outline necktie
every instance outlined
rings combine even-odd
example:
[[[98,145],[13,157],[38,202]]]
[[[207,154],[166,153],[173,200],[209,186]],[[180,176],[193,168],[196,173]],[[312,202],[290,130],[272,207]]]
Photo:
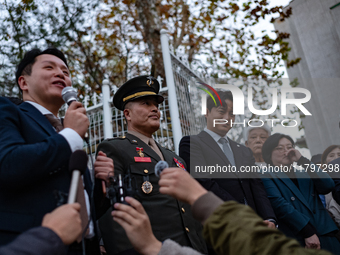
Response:
[[[58,133],[63,129],[63,125],[62,125],[60,120],[56,118],[53,114],[46,114],[45,116],[51,124],[56,130]]]
[[[164,160],[163,156],[161,152],[155,142],[151,137],[149,140],[149,145],[157,154],[161,159],[162,160]]]
[[[85,200],[83,180],[82,178],[79,178],[79,182],[78,184],[76,200],[81,206],[80,215],[82,223],[82,233],[84,232],[87,227],[88,223],[88,216],[86,204]],[[58,133],[63,129],[63,126],[60,120],[56,118],[53,114],[46,114],[45,116]],[[77,240],[79,243],[82,239],[82,236],[80,235]],[[89,230],[87,228],[86,235],[87,235]]]
[[[224,153],[228,159],[232,166],[235,166],[234,156],[232,150],[230,148],[228,143],[230,143],[224,138],[220,138],[218,142],[222,144],[223,145],[223,149]]]

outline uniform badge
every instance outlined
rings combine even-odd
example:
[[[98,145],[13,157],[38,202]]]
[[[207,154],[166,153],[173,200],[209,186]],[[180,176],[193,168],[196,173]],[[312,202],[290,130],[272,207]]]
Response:
[[[144,193],[147,194],[151,193],[153,189],[153,188],[152,184],[148,181],[144,181],[141,188]]]
[[[143,148],[141,147],[136,147],[136,150],[140,157],[134,157],[135,162],[151,162],[151,158],[149,157],[144,157]]]
[[[136,147],[136,150],[140,157],[144,157],[143,151],[143,147]]]
[[[151,86],[154,82],[152,79],[154,78],[152,76],[148,76],[147,79],[148,79],[147,82],[146,82],[149,87],[151,87]]]
[[[183,164],[178,160],[174,157],[174,160],[177,166],[178,167],[184,170],[186,170]]]

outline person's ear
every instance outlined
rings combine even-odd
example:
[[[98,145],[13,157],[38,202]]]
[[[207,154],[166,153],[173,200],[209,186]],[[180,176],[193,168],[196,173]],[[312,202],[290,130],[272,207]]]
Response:
[[[245,141],[245,144],[248,148],[248,143],[249,142]]]
[[[127,121],[130,121],[131,119],[131,113],[130,115],[131,111],[131,110],[127,108],[125,109],[124,109],[123,113]]]
[[[28,85],[26,77],[23,75],[19,77],[18,82],[19,86],[22,91],[27,91],[28,89]]]
[[[211,110],[210,112],[208,108],[206,108],[206,113],[205,117],[209,117],[208,116],[211,112]]]

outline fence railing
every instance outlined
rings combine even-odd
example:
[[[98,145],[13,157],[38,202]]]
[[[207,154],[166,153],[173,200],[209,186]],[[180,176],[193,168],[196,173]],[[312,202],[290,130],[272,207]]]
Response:
[[[165,99],[159,108],[161,113],[160,128],[154,135],[155,140],[164,147],[178,152],[178,145],[179,141],[182,136],[196,134],[202,130],[206,124],[204,116],[201,115],[201,96],[194,84],[198,81],[204,82],[203,78],[190,69],[186,64],[169,51],[169,46],[167,42],[167,35],[165,31],[161,35],[163,40],[162,44],[162,48],[167,47],[169,61],[165,66],[170,69],[173,76],[173,84],[171,84],[167,75],[167,87],[161,87],[160,92]],[[94,153],[98,145],[106,138],[124,136],[127,131],[126,122],[122,111],[110,106],[110,114],[104,114],[103,107],[111,105],[112,97],[106,95],[110,92],[109,88],[104,94],[104,85],[110,87],[107,81],[103,81],[103,95],[94,95],[91,100],[92,106],[88,107],[89,98],[85,97],[83,101],[85,107],[90,121],[89,133],[90,151],[87,153]],[[117,89],[117,86],[111,86],[114,93]],[[158,77],[159,81],[161,85],[161,78]],[[173,90],[176,93],[168,93]],[[177,108],[178,113],[173,111]],[[175,103],[177,107],[173,107]],[[108,130],[112,130],[111,134]]]

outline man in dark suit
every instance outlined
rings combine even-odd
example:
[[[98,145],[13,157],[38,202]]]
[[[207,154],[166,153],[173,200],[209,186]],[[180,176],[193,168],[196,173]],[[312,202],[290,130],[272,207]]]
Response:
[[[71,176],[68,170],[69,159],[73,151],[83,149],[83,138],[88,128],[89,124],[85,109],[80,102],[73,102],[66,112],[63,127],[57,117],[59,109],[64,103],[61,94],[63,88],[71,85],[71,79],[67,63],[63,53],[56,49],[48,49],[44,51],[35,49],[26,53],[19,65],[16,74],[17,82],[22,92],[24,102],[18,105],[5,98],[0,98],[0,202],[0,245],[7,244],[22,232],[40,225],[44,215],[67,201],[67,195],[70,186]],[[79,193],[84,198],[80,201],[86,219],[82,222],[88,221],[86,211],[92,201],[89,195],[92,187],[89,171],[85,171],[84,181],[87,192]],[[99,254],[98,240],[94,237],[95,231],[92,218],[86,244],[90,244],[93,254]],[[73,245],[75,253],[81,246]]]
[[[265,223],[270,227],[275,228],[276,224],[275,215],[272,208],[261,180],[256,178],[245,178],[245,175],[241,176],[238,172],[242,167],[250,167],[255,166],[255,161],[250,149],[233,141],[226,136],[231,127],[231,123],[235,121],[235,117],[233,114],[233,98],[231,92],[219,92],[222,103],[220,106],[216,106],[212,99],[208,97],[207,104],[207,111],[206,115],[207,123],[207,128],[197,135],[183,137],[180,143],[179,153],[189,167],[191,174],[195,177],[200,177],[199,181],[205,189],[213,192],[224,201],[233,200],[251,207],[263,218]],[[228,178],[212,178],[209,173],[199,174],[196,171],[207,169],[212,166],[218,168],[216,166],[234,168],[235,172],[223,173],[218,176],[220,177],[228,175]],[[222,122],[225,124],[217,124]],[[218,122],[217,119],[222,120]]]
[[[127,122],[128,132],[126,135],[120,138],[109,139],[103,142],[99,145],[98,150],[103,152],[114,161],[114,174],[117,178],[120,173],[123,177],[130,173],[131,175],[133,188],[139,193],[139,199],[150,219],[153,233],[158,240],[172,239],[182,245],[191,247],[205,254],[206,250],[205,244],[201,236],[201,226],[192,217],[189,205],[181,202],[167,195],[160,194],[158,183],[159,179],[155,174],[155,166],[158,161],[163,160],[167,162],[170,167],[176,167],[185,168],[184,161],[173,152],[162,147],[153,140],[152,134],[158,130],[160,125],[160,112],[158,108],[159,103],[163,102],[164,98],[158,94],[159,90],[159,84],[157,80],[150,76],[139,76],[128,81],[120,87],[114,96],[113,101],[116,108],[123,111]],[[123,229],[120,225],[112,220],[110,208],[105,215],[99,220],[99,225],[103,238],[106,250],[108,254],[136,254]],[[96,176],[107,176],[108,173],[96,171]]]

